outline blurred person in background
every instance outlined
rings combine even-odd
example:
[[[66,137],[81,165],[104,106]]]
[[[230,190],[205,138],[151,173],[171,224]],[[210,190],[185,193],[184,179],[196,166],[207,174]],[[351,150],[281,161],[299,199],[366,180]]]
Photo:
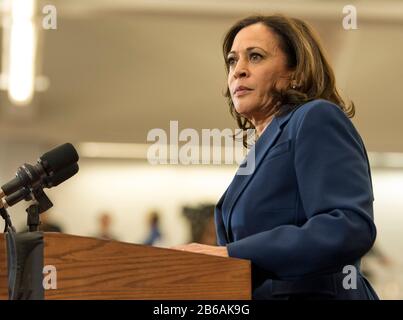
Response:
[[[394,265],[390,257],[375,243],[375,244],[367,254],[363,258],[362,265],[361,269],[363,274],[367,279],[372,281],[376,281],[377,274],[377,270],[380,266],[385,267],[390,267]]]
[[[43,213],[40,215],[40,219],[41,223],[39,227],[39,230],[45,232],[63,232],[63,228],[57,223],[53,221],[52,222],[52,218],[50,218],[52,214],[48,211],[48,212]]]
[[[111,231],[112,219],[112,215],[107,211],[103,211],[98,217],[98,223],[99,229],[95,236],[96,237],[105,240],[117,240],[117,239]]]
[[[40,223],[38,227],[38,231],[47,232],[58,232],[62,233],[64,231],[63,230],[62,226],[58,223],[54,221],[54,218],[52,218],[52,211],[49,210],[39,215]],[[22,232],[27,232],[30,230],[29,229],[26,225],[21,228]]]
[[[210,217],[209,217],[204,227],[199,243],[209,245],[215,245],[217,242],[216,232],[215,227],[215,223],[214,216]]]
[[[213,245],[217,243],[215,232],[214,214],[215,206],[214,204],[206,203],[195,206],[187,206],[183,207],[183,214],[189,223],[190,225],[191,242],[197,242],[202,244]]]
[[[156,245],[157,242],[161,241],[162,236],[161,234],[160,227],[159,222],[160,224],[160,216],[158,212],[154,210],[149,213],[148,218],[148,234],[146,238],[143,242],[144,245]]]
[[[350,119],[355,113],[354,103],[346,104],[336,89],[334,73],[313,30],[302,20],[279,15],[247,17],[233,25],[225,36],[223,50],[228,78],[227,97],[231,112],[242,130],[255,129],[258,138],[246,158],[246,164],[253,163],[255,168],[251,174],[237,174],[216,206],[215,217],[218,246],[195,243],[173,247],[176,249],[220,256],[247,259],[252,262],[253,299],[379,299],[366,278],[360,273],[360,258],[372,248],[376,235],[376,229],[373,219],[373,193],[370,169],[364,143]],[[354,267],[353,286],[346,286],[344,270],[345,266]]]

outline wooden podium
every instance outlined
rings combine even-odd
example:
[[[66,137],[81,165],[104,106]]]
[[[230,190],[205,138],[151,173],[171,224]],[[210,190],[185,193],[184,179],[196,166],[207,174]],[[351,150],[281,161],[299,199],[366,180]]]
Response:
[[[171,300],[184,299],[189,300],[228,299],[251,300],[251,272],[250,261],[239,259],[227,258],[168,249],[71,235],[58,233],[44,233],[44,266],[55,266],[57,281],[57,289],[45,289],[45,299],[132,299]],[[3,233],[0,237],[0,299],[8,299],[7,268],[7,258],[5,238]]]

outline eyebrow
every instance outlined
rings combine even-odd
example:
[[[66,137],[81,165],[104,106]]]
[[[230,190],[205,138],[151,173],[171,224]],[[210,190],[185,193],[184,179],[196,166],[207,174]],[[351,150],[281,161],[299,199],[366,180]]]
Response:
[[[259,49],[266,53],[267,55],[267,52],[263,49],[259,47],[250,47],[246,48],[246,51],[249,52],[253,50],[254,49]],[[227,56],[229,56],[230,54],[234,54],[237,52],[235,51],[230,51]]]

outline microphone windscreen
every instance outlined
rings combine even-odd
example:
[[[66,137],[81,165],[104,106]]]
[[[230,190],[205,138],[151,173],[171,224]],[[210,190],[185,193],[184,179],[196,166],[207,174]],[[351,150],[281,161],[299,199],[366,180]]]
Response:
[[[80,159],[77,152],[73,145],[69,143],[64,144],[59,146],[43,154],[40,158],[41,162],[48,174],[52,172],[54,173],[77,162]]]
[[[49,188],[54,187],[75,175],[79,170],[79,167],[77,163],[74,163],[74,164],[59,171],[50,177],[47,177],[46,182],[46,187]]]

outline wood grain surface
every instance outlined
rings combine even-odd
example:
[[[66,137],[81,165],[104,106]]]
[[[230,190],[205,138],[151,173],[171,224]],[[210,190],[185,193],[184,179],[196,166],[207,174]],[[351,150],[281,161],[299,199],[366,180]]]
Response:
[[[45,233],[45,258],[44,265],[51,265],[56,268],[57,276],[57,289],[50,289],[45,291],[45,299],[241,299],[251,299],[251,279],[250,262],[246,260],[219,257],[140,245],[55,233]]]

